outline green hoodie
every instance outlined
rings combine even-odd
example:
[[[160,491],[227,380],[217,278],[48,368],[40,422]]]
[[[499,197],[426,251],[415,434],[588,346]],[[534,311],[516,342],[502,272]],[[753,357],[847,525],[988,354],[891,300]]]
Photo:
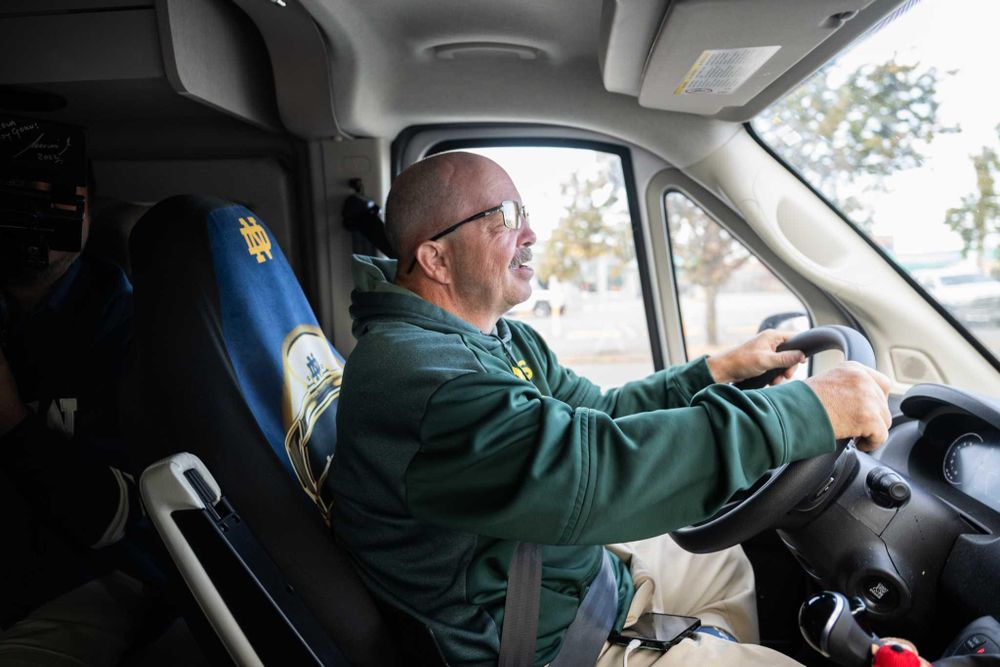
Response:
[[[450,664],[496,664],[509,563],[517,541],[545,544],[535,664],[542,665],[556,657],[564,633],[601,564],[603,545],[660,535],[709,516],[737,490],[747,488],[770,467],[834,450],[834,436],[822,406],[807,384],[794,382],[760,391],[742,391],[714,383],[703,357],[604,393],[560,364],[538,334],[524,323],[501,319],[491,335],[393,283],[396,261],[355,256],[351,314],[358,343],[346,364],[338,410],[338,448],[327,481],[334,495],[332,518],[335,535],[351,552],[367,585],[376,595],[425,623],[434,633]],[[620,629],[634,591],[628,568],[613,557],[618,583]]]

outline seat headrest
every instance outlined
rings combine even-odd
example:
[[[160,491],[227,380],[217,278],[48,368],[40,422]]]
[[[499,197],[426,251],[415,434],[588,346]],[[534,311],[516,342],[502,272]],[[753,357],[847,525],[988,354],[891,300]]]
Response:
[[[240,392],[270,448],[328,520],[330,501],[322,486],[336,446],[335,417],[344,361],[326,338],[287,261],[262,220],[246,207],[214,198],[184,195],[168,199],[154,206],[137,225],[131,240],[137,307],[169,309],[172,329],[182,338],[191,326],[213,328],[216,351],[230,372],[231,378],[203,378],[210,389],[214,382],[231,382],[234,375]],[[231,392],[208,393],[208,401]],[[172,340],[169,344],[184,345],[184,340]],[[230,448],[241,443],[219,444]]]
[[[131,278],[131,269],[128,251],[128,238],[137,221],[149,210],[149,206],[103,197],[96,197],[92,207],[90,229],[84,252],[89,255],[96,256],[116,264]]]

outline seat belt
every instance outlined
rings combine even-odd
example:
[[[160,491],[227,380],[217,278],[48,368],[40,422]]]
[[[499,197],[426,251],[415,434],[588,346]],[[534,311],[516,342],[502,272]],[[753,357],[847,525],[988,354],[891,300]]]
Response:
[[[537,638],[542,560],[540,544],[518,543],[508,570],[508,581],[498,667],[529,667],[533,664]],[[572,667],[595,664],[617,616],[618,597],[616,579],[611,559],[607,551],[602,549],[603,558],[601,568],[589,588],[564,636],[560,651],[549,667]]]
[[[541,545],[521,542],[517,544],[508,570],[507,589],[505,604],[498,665],[502,667],[531,667],[534,661],[540,598],[541,571],[542,567]]]
[[[576,615],[565,633],[561,647],[555,659],[550,663],[550,667],[573,667],[579,665],[595,665],[618,615],[618,595],[617,582],[612,562],[608,551],[603,549],[603,559],[601,568],[591,585],[579,607]]]

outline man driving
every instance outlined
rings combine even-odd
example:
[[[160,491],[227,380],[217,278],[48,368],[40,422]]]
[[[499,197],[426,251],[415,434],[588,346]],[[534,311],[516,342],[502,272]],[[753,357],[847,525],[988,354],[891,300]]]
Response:
[[[397,178],[388,197],[386,231],[400,261],[356,256],[351,312],[358,344],[346,365],[338,414],[338,448],[328,481],[335,497],[332,514],[334,533],[352,554],[366,583],[377,596],[429,626],[449,664],[572,664],[585,664],[574,646],[598,581],[611,581],[611,613],[585,663],[620,664],[629,647],[605,643],[609,630],[620,630],[650,610],[698,617],[709,632],[695,634],[666,651],[640,651],[630,656],[633,665],[794,665],[787,657],[758,645],[753,574],[740,547],[706,555],[686,554],[665,534],[712,515],[731,495],[783,463],[834,451],[836,439],[858,436],[861,449],[871,450],[887,439],[889,379],[850,361],[804,382],[784,382],[804,358],[799,351],[775,351],[785,337],[771,330],[728,352],[669,368],[602,394],[595,385],[562,366],[535,330],[502,315],[530,296],[532,230],[521,197],[505,171],[485,157],[449,152],[416,163]],[[541,545],[536,625],[527,660],[517,661],[509,593],[522,560],[520,544]],[[728,384],[778,368],[789,369],[768,389],[743,392]]]

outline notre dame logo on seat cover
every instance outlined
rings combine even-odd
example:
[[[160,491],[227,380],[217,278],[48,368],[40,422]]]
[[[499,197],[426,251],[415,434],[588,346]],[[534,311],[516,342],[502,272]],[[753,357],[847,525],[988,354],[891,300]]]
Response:
[[[324,493],[323,488],[333,456],[336,442],[335,410],[327,411],[339,397],[342,379],[342,366],[335,356],[329,343],[319,328],[313,325],[302,325],[291,331],[285,338],[282,349],[284,387],[282,405],[282,417],[285,430],[285,449],[297,477],[303,489],[317,505],[328,525],[332,499],[329,492]]]
[[[246,218],[239,218],[240,227],[240,231],[248,247],[248,254],[255,255],[258,263],[262,263],[273,258],[271,250],[271,242],[264,228],[260,226],[254,218],[249,216]]]

